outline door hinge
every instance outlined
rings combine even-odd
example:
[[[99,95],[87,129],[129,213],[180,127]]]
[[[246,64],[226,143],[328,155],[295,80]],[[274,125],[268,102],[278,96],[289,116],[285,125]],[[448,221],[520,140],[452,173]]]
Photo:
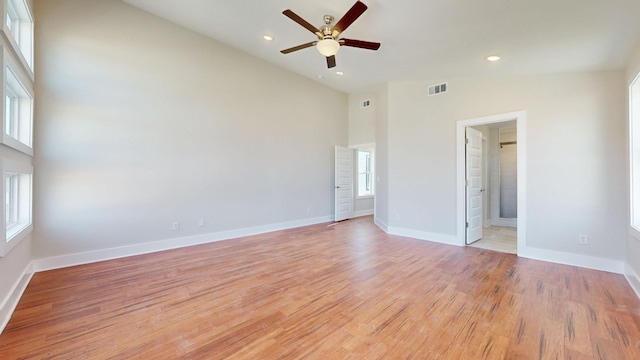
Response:
[[[467,138],[465,138],[465,144],[468,144],[469,143],[469,139]]]
[[[467,221],[466,223],[466,228],[470,227],[469,226],[469,224]]]

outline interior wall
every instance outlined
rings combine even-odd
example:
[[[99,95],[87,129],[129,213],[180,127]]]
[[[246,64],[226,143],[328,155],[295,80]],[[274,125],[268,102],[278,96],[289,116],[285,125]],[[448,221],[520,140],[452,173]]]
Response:
[[[375,92],[366,94],[350,94],[348,97],[348,142],[349,146],[355,146],[376,143],[376,123],[377,101]],[[370,100],[370,106],[362,108],[361,103],[366,100]]]
[[[375,135],[376,139],[375,176],[376,193],[374,202],[375,210],[375,223],[386,231],[388,227],[389,187],[388,181],[389,173],[388,127],[389,107],[389,91],[388,86],[384,86],[376,95],[377,102],[376,113],[376,131]]]
[[[619,140],[625,137],[625,105],[624,74],[620,71],[496,78],[456,79],[448,80],[448,93],[427,97],[428,86],[436,81],[396,82],[389,84],[388,144],[389,148],[389,226],[451,238],[456,235],[456,121],[522,110],[526,110],[527,164],[527,247],[618,260],[623,260],[626,235],[625,227],[626,181],[625,144]],[[588,234],[589,246],[578,245],[578,234]]]
[[[506,144],[499,146],[500,156],[499,168],[500,178],[500,218],[513,219],[517,218],[517,144]],[[500,144],[508,142],[517,142],[516,128],[499,128]]]
[[[36,259],[128,245],[308,219],[329,219],[333,213],[334,145],[347,146],[347,95],[233,49],[116,0],[48,0],[35,2],[36,28],[36,114],[35,231],[33,246]],[[173,222],[179,222],[179,230],[171,231]]]
[[[353,148],[357,147],[368,146],[375,143],[376,139],[376,93],[369,93],[367,94],[349,94],[348,99],[348,145]],[[367,214],[373,214],[374,210],[374,197],[362,198],[358,198],[354,195],[354,209],[356,216]],[[354,161],[354,184],[357,184],[357,163]],[[366,100],[370,101],[370,106],[362,108],[361,103]],[[375,175],[375,165],[374,167],[374,177]]]

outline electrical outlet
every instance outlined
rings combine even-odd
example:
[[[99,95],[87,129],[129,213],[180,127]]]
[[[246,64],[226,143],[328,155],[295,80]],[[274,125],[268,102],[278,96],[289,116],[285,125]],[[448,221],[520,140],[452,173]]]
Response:
[[[396,214],[395,218],[396,216],[396,220],[400,220],[400,215],[398,214]]]
[[[180,224],[181,223],[177,222],[178,221],[172,223],[172,228],[171,226],[172,231],[175,231],[179,230]]]
[[[203,219],[199,219],[198,224],[199,227],[204,227],[205,225],[205,220]]]
[[[308,213],[310,213],[311,209],[309,206],[306,211]]]
[[[588,240],[588,236],[585,234],[579,234],[578,238],[580,246],[581,245],[587,245],[589,244]]]

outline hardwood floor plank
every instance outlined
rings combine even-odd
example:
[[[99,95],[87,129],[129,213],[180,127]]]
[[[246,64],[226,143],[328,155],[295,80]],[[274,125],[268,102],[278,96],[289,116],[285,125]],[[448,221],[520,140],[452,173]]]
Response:
[[[208,359],[631,359],[640,359],[640,302],[621,275],[519,258],[514,255],[467,247],[455,247],[385,234],[373,224],[370,216],[332,224],[324,224],[51,271],[35,274],[0,340],[0,359],[126,359],[171,358]]]
[[[585,306],[568,300],[565,304],[565,333],[564,344],[567,349],[582,355],[592,355],[591,336],[589,329],[587,310]]]

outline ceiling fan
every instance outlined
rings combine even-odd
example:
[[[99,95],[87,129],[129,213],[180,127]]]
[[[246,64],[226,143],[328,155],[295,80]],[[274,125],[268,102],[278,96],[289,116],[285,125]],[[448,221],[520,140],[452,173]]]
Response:
[[[342,38],[338,36],[343,32],[360,16],[367,10],[367,6],[358,0],[337,23],[333,26],[334,17],[330,15],[324,15],[324,24],[318,29],[289,9],[283,11],[283,14],[313,33],[318,37],[318,40],[310,42],[286,49],[280,52],[286,54],[316,45],[317,50],[326,58],[328,68],[332,68],[336,66],[336,61],[335,56],[341,46],[346,46],[374,50],[378,50],[381,44],[377,42],[372,42]]]

